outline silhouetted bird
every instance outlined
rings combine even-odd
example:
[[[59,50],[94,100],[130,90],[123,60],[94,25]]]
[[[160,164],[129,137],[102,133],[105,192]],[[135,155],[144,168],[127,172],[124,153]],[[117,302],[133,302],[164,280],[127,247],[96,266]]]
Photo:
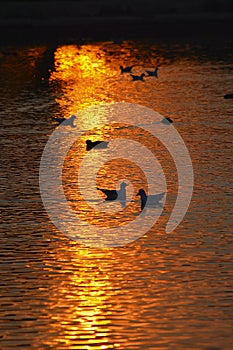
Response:
[[[125,66],[127,67],[120,66],[121,74],[126,73],[130,73],[132,69],[134,66],[135,65],[130,65],[132,66]]]
[[[158,67],[157,67],[153,70],[155,71],[146,70],[146,71],[149,77],[150,76],[158,77]]]
[[[159,205],[160,200],[164,197],[165,193],[165,192],[159,194],[153,195],[149,195],[148,197],[143,189],[140,189],[137,194],[137,196],[140,196],[141,202],[141,209],[143,210],[146,204],[149,206],[152,206]]]
[[[86,150],[89,151],[96,146],[99,145],[98,149],[99,148],[105,148],[107,147],[109,142],[105,141],[96,141],[86,140]]]
[[[130,74],[132,78],[132,81],[145,81],[142,79],[146,76],[145,75],[143,72],[141,75],[136,75]]]
[[[226,94],[225,96],[224,94],[224,99],[233,99],[233,94]]]
[[[67,118],[62,118],[56,117],[55,120],[58,124],[64,126],[68,126],[75,127],[74,122],[74,121],[76,117],[77,116],[73,115],[72,116],[66,119]]]
[[[120,186],[120,190],[114,190],[102,189],[97,187],[97,191],[98,190],[104,193],[106,196],[105,200],[117,200],[115,199],[126,202],[126,188],[127,184],[124,182],[122,182]]]
[[[169,117],[165,117],[162,119],[162,123],[166,124],[170,124],[173,123],[172,119]]]

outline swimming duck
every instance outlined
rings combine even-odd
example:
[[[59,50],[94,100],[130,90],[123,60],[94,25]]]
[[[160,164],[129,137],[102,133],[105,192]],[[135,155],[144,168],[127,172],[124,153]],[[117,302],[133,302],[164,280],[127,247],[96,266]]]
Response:
[[[173,121],[170,117],[165,117],[162,119],[162,123],[166,124],[170,124],[174,122]]]
[[[76,117],[77,116],[73,115],[72,116],[66,119],[67,118],[58,118],[60,117],[55,118],[55,120],[59,125],[62,124],[64,126],[70,126],[74,128],[75,127],[74,122],[74,121]]]
[[[146,71],[149,77],[150,76],[158,77],[158,67],[157,67],[153,70],[155,71],[146,70]]]
[[[161,199],[164,197],[165,193],[165,192],[159,194],[153,195],[151,195],[147,196],[145,191],[142,189],[140,189],[137,194],[137,196],[140,196],[141,202],[141,209],[143,210],[146,204],[149,206],[158,205]]]
[[[97,191],[98,190],[104,193],[106,196],[105,200],[117,200],[115,199],[122,201],[126,201],[126,188],[127,184],[124,182],[122,182],[120,186],[120,190],[114,190],[102,189],[97,187]]]
[[[233,92],[232,94],[228,94],[224,95],[224,99],[233,99]]]
[[[132,69],[134,66],[135,65],[130,65],[132,66],[125,66],[127,67],[120,66],[121,74],[126,73],[130,73]]]
[[[99,145],[98,149],[99,148],[105,148],[107,147],[109,142],[105,141],[96,141],[86,140],[86,150],[89,151],[96,146]]]
[[[142,79],[146,76],[145,75],[143,72],[141,75],[136,75],[130,74],[132,78],[132,81],[145,81]]]

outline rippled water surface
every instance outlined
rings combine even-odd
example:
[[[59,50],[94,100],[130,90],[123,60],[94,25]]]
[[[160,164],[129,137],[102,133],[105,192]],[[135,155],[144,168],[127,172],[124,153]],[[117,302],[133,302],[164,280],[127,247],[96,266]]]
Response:
[[[0,238],[1,248],[0,349],[7,349],[184,349],[229,350],[233,348],[232,319],[233,310],[232,261],[232,100],[224,100],[223,95],[233,92],[232,62],[232,42],[226,40],[219,43],[185,42],[154,43],[146,40],[139,41],[71,43],[54,46],[39,45],[1,48],[0,54],[1,156],[1,211]],[[136,194],[139,188],[148,186],[147,181],[139,166],[127,160],[128,148],[121,150],[121,155],[126,160],[118,159],[99,168],[96,186],[114,189],[122,179],[128,180],[131,197],[123,208],[119,203],[103,203],[101,192],[93,210],[82,200],[78,182],[79,166],[86,155],[85,140],[88,136],[91,140],[120,138],[139,141],[159,159],[166,178],[166,202],[160,219],[145,235],[127,245],[105,249],[87,246],[70,239],[51,222],[42,203],[39,186],[39,166],[44,147],[56,126],[55,117],[68,117],[90,106],[115,102],[136,103],[170,117],[189,150],[194,170],[194,192],[187,214],[179,226],[172,233],[166,233],[165,229],[177,196],[177,171],[171,156],[159,141],[150,138],[142,129],[146,119],[141,114],[138,128],[120,124],[116,116],[115,124],[87,131],[84,120],[77,118],[75,124],[83,134],[71,148],[65,158],[62,175],[64,192],[70,208],[86,222],[85,229],[88,235],[88,224],[94,224],[103,228],[120,225],[132,220],[140,214],[140,203]],[[158,77],[145,77],[144,81],[133,82],[129,74],[120,74],[120,66],[133,65],[133,75],[159,66]],[[91,162],[86,175],[88,181],[93,165],[107,153],[107,149],[90,151]],[[100,214],[97,209],[105,204],[116,211]],[[160,208],[153,208],[148,212],[151,217]]]

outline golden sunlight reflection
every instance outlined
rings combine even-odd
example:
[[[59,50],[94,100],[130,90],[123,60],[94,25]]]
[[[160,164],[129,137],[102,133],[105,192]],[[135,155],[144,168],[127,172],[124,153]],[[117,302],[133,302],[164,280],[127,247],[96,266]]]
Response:
[[[87,258],[87,256],[81,254],[82,250],[77,250],[76,244],[68,249],[70,251],[59,249],[57,261],[67,262],[71,258],[70,262],[75,269],[70,270],[70,263],[66,267],[63,263],[63,273],[64,278],[56,283],[56,288],[51,292],[49,301],[50,315],[55,332],[58,328],[56,339],[50,339],[49,334],[47,342],[50,346],[53,342],[65,344],[67,346],[72,346],[76,340],[80,349],[96,349],[96,350],[117,348],[119,346],[118,342],[112,342],[110,338],[110,328],[111,322],[109,318],[111,314],[111,298],[116,294],[109,278],[109,274],[104,272],[105,268],[101,261],[104,256],[95,255],[95,260]],[[63,308],[65,312],[60,312]]]
[[[124,249],[103,251],[82,248],[74,242],[56,245],[53,241],[51,248],[52,260],[49,256],[44,261],[46,275],[57,270],[58,274],[51,285],[47,302],[48,316],[51,321],[45,342],[47,346],[57,348],[62,347],[96,350],[106,349],[129,348],[128,332],[136,339],[140,333],[140,338],[149,333],[142,329],[142,323],[146,328],[151,322],[150,309],[160,310],[159,298],[161,291],[167,296],[167,277],[168,273],[163,254],[155,251],[157,269],[155,274],[151,277],[151,270],[144,272],[144,278],[140,279],[143,265],[150,257],[149,252],[141,252],[141,248],[136,246],[132,247],[130,252]],[[166,321],[167,314],[162,315],[158,312],[153,321],[154,328],[147,328],[152,336],[154,331],[158,332],[159,324]],[[145,313],[144,304],[148,299],[152,290],[154,298],[152,303]],[[126,301],[122,290],[126,290],[130,298]],[[179,293],[179,286],[172,288],[172,294],[175,288]],[[116,265],[117,259],[121,259],[122,263]],[[123,336],[119,337],[118,333],[122,332]],[[134,291],[134,297],[129,295]],[[132,266],[135,267],[132,273]],[[136,265],[139,260],[140,264]]]
[[[123,155],[116,160],[108,162],[99,168],[95,185],[89,186],[93,173],[93,167],[97,168],[97,164],[101,164],[101,156],[107,154],[107,150],[102,150],[97,154],[94,150],[90,155],[90,160],[88,167],[85,171],[85,181],[80,189],[79,175],[80,165],[84,158],[88,158],[85,148],[85,143],[88,138],[92,141],[101,140],[109,141],[114,138],[120,138],[131,139],[143,144],[149,149],[155,145],[154,140],[147,136],[142,129],[126,125],[118,125],[116,115],[116,125],[108,125],[108,113],[93,114],[84,108],[99,104],[112,103],[137,96],[142,86],[144,93],[150,88],[151,83],[143,85],[132,84],[130,75],[120,74],[119,64],[126,64],[120,60],[119,53],[124,54],[120,49],[114,54],[106,44],[101,43],[89,45],[64,45],[57,48],[54,54],[54,65],[55,69],[50,76],[50,82],[55,94],[56,102],[60,105],[59,112],[61,116],[68,117],[75,113],[79,114],[74,123],[82,133],[68,153],[64,162],[63,171],[63,187],[65,195],[70,207],[80,219],[82,230],[90,234],[90,225],[105,229],[121,226],[127,236],[126,226],[138,218],[141,212],[141,205],[140,198],[136,195],[140,188],[147,190],[148,186],[145,176],[138,166],[127,160],[127,149],[121,151]],[[127,183],[127,202],[113,201],[105,201],[105,196],[96,188],[118,190],[124,179]],[[94,128],[96,122],[101,123],[104,127]],[[157,145],[156,151],[152,148],[152,152],[161,150],[161,146]],[[160,212],[160,206],[153,211]],[[63,220],[62,213],[59,219]],[[79,233],[74,231],[78,238]],[[127,47],[127,53],[131,52]],[[132,58],[127,54],[128,59]],[[142,124],[144,119],[142,114]],[[84,199],[83,192],[86,196]]]
[[[61,90],[56,99],[60,107],[64,117],[67,117],[79,110],[94,104],[112,102],[112,100],[102,87],[103,87],[105,79],[113,74],[111,68],[106,61],[104,52],[99,45],[65,45],[57,48],[55,52],[55,71],[50,75],[50,83],[57,82]]]
[[[116,119],[116,125],[108,125],[108,115],[89,112],[84,109],[95,105],[127,100],[131,102],[142,103],[138,96],[147,95],[156,84],[158,89],[161,80],[149,79],[145,83],[137,84],[132,83],[130,75],[120,73],[119,65],[126,65],[121,56],[126,55],[128,60],[135,60],[134,54],[138,56],[138,63],[135,68],[135,74],[139,73],[143,66],[144,55],[143,47],[134,51],[134,46],[129,43],[124,43],[116,49],[105,43],[98,44],[68,45],[59,46],[54,53],[54,65],[55,69],[50,76],[50,83],[55,93],[55,98],[60,107],[59,110],[60,116],[67,117],[75,113],[79,114],[74,123],[82,133],[68,153],[64,162],[63,173],[63,187],[65,195],[70,207],[82,221],[83,229],[89,231],[88,223],[105,229],[114,226],[124,226],[137,218],[141,214],[140,199],[136,195],[139,189],[143,188],[147,191],[148,186],[145,176],[138,166],[127,161],[127,149],[122,151],[123,156],[100,167],[97,176],[95,186],[89,189],[88,182],[93,174],[93,167],[97,167],[97,164],[101,163],[101,156],[107,154],[107,150],[96,151],[91,152],[89,168],[85,170],[85,184],[83,181],[83,189],[79,187],[79,175],[80,165],[87,156],[85,145],[87,139],[93,141],[100,140],[109,141],[115,138],[131,139],[143,144],[152,152],[156,152],[156,156],[167,169],[167,173],[172,174],[168,180],[172,184],[167,189],[177,193],[174,165],[173,163],[164,161],[164,147],[146,134],[143,129],[125,125],[117,125],[117,115]],[[132,185],[133,189],[128,197],[130,185],[127,189],[127,203],[112,202],[106,201],[102,191],[97,191],[97,187],[104,189],[118,190],[123,179]],[[170,213],[170,208],[174,206],[174,198],[167,209]],[[106,126],[94,128],[96,122]],[[88,197],[84,198],[81,191],[88,193]],[[143,126],[144,119],[142,114],[141,121]],[[154,210],[159,212],[159,207]]]

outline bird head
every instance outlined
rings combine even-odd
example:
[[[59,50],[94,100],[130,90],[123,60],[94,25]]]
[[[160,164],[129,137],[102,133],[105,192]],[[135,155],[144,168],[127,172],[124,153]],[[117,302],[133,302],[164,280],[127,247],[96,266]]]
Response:
[[[138,193],[135,195],[138,196],[145,194],[145,191],[143,189],[139,189]]]

